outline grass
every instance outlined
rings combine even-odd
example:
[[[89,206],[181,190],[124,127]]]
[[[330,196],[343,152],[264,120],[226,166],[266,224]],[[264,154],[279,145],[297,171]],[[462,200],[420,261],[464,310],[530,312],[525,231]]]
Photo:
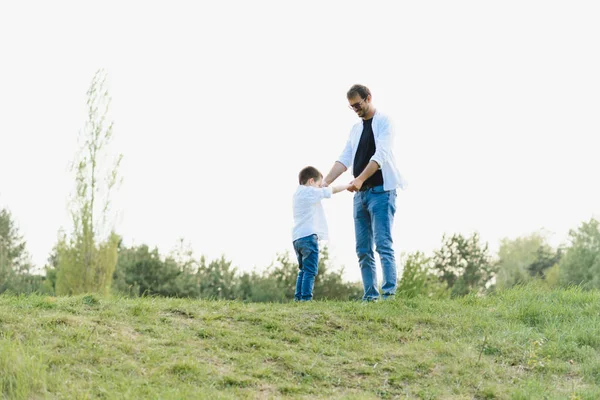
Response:
[[[600,399],[600,293],[574,289],[553,291],[527,286],[485,297],[468,297],[454,300],[398,299],[380,303],[326,302],[276,304],[153,298],[101,298],[90,295],[73,297],[0,296],[0,398],[14,399],[185,399],[192,398],[225,399],[234,398],[457,399]]]

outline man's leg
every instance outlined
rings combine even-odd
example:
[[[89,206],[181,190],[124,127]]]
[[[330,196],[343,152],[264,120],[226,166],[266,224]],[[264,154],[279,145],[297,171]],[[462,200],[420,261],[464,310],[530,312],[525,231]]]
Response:
[[[395,203],[396,199],[396,190],[378,192],[375,190],[369,194],[369,207],[373,220],[374,238],[377,252],[380,258],[382,269],[382,295],[384,299],[395,294],[397,286],[397,268],[393,246],[392,229],[396,207]]]
[[[371,221],[371,216],[367,207],[366,200],[366,192],[357,192],[354,196],[354,218],[355,228],[356,250],[360,265],[364,291],[363,300],[376,300],[379,296],[376,267],[373,249],[373,235]]]
[[[312,300],[313,296],[313,291],[315,278],[318,272],[318,240],[317,235],[312,235],[306,238],[303,238],[302,249],[302,259],[303,271],[304,271],[302,279],[301,300],[306,301]]]

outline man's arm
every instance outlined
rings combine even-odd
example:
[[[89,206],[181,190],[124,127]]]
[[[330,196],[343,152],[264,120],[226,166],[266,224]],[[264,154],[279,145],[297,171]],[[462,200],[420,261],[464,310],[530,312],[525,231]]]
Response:
[[[325,187],[332,183],[334,181],[343,173],[348,169],[345,165],[338,161],[336,161],[327,175],[323,180],[322,182],[322,186]]]
[[[385,164],[389,158],[392,152],[393,145],[394,139],[394,131],[393,126],[391,122],[387,117],[383,117],[378,124],[378,134],[374,138],[375,140],[376,150],[374,154],[371,158],[371,161],[374,161],[381,166]]]
[[[380,167],[377,162],[371,160],[365,168],[360,175],[350,182],[349,191],[354,192],[359,191],[366,180],[374,174]]]

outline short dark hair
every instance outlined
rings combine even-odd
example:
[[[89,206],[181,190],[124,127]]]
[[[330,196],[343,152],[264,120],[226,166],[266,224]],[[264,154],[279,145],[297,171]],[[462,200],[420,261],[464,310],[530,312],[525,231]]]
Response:
[[[299,176],[299,182],[301,185],[305,185],[308,181],[308,180],[312,178],[316,180],[317,180],[323,177],[320,171],[318,171],[315,167],[309,166],[307,166],[300,171]]]
[[[366,99],[371,93],[369,89],[366,86],[358,84],[355,84],[348,90],[347,95],[348,100],[356,95],[360,95],[361,99]]]

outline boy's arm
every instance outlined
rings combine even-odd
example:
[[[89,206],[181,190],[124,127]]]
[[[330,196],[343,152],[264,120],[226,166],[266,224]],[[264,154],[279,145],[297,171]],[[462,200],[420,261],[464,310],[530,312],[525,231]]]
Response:
[[[320,188],[310,187],[306,194],[306,198],[305,199],[311,203],[317,203],[323,199],[330,198],[334,194],[346,190],[350,187],[350,184],[346,184],[344,185],[338,185]]]
[[[332,192],[332,194],[335,194],[339,192],[347,190],[351,185],[349,184],[343,184],[345,185],[341,185],[331,186]]]

